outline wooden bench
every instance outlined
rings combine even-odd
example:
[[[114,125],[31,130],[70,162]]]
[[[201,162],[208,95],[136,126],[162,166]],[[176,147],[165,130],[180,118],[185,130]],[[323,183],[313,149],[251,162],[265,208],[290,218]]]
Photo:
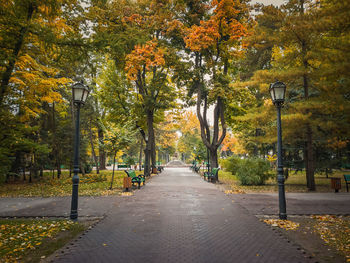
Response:
[[[347,191],[348,193],[349,191],[349,187],[348,186],[350,183],[350,174],[346,174],[346,176],[344,173],[344,180],[346,185]]]
[[[209,183],[209,179],[211,181],[213,181],[214,178],[214,181],[217,177],[218,171],[221,169],[219,168],[212,168],[212,170],[208,172],[205,172],[204,175],[204,180],[207,179]]]
[[[134,170],[125,170],[125,171],[129,178],[130,176],[131,178],[133,186],[136,182],[138,185],[138,189],[140,189],[140,186],[142,182],[145,186],[145,179],[144,175],[139,175],[137,176]]]

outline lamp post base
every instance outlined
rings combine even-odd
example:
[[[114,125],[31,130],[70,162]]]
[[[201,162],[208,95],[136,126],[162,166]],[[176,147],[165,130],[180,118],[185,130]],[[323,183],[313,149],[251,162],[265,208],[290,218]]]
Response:
[[[73,185],[72,189],[72,193],[71,208],[70,219],[75,220],[77,220],[78,216],[78,191],[79,179],[78,172],[77,174],[78,169],[76,169],[76,173],[74,175],[72,179]]]
[[[287,220],[287,214],[285,213],[280,213],[279,215],[279,219],[283,220]]]

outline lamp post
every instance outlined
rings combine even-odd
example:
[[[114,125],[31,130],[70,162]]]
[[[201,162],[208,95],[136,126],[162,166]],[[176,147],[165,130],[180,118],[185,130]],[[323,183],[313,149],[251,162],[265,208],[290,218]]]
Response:
[[[144,152],[145,156],[144,169],[144,174],[145,178],[149,176],[150,176],[150,159],[151,151],[148,138],[148,134],[145,134],[145,138],[146,146]]]
[[[84,105],[87,98],[89,94],[89,90],[87,86],[86,86],[81,82],[77,82],[79,83],[74,84],[72,88],[73,98],[73,102],[77,109],[76,114],[75,140],[74,141],[74,168],[73,170],[74,174],[72,180],[72,193],[71,208],[70,219],[75,220],[78,218],[78,196],[79,174],[78,176],[79,170],[79,156],[80,134],[80,109],[81,105]]]
[[[278,81],[271,84],[269,90],[273,104],[276,106],[277,112],[277,178],[279,193],[279,218],[284,220],[287,219],[286,207],[285,190],[285,186],[284,184],[285,180],[283,171],[282,152],[282,138],[281,115],[281,109],[283,105],[285,100],[285,96],[286,86],[283,82]]]

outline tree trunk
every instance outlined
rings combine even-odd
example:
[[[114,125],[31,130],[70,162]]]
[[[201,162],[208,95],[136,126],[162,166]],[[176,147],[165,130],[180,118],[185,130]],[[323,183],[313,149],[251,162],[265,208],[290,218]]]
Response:
[[[306,145],[305,164],[306,172],[307,186],[308,190],[312,191],[316,190],[314,174],[314,166],[313,149],[313,145],[312,130],[309,123],[308,125],[307,123],[306,130]],[[309,84],[308,77],[306,73],[304,73],[303,78],[304,96],[305,100],[308,100],[309,96]],[[302,51],[304,55],[304,59],[306,54],[306,47],[305,43],[302,43]],[[305,58],[304,60],[304,67],[305,71],[306,71],[308,67],[308,63],[306,59]]]
[[[209,149],[210,154],[209,155],[210,165],[211,169],[213,168],[217,168],[218,166],[218,161],[217,148],[213,149]],[[215,179],[218,180],[218,178]]]
[[[140,142],[140,146],[139,161],[139,171],[143,170],[142,169],[142,161],[143,147],[143,140],[141,137]]]
[[[306,170],[307,188],[311,191],[315,191],[316,189],[315,185],[314,170],[313,146],[312,131],[310,125],[311,124],[307,124],[306,131],[306,143],[305,166]],[[302,58],[304,70],[303,78],[304,98],[307,101],[309,97],[309,81],[307,73],[309,70],[309,65],[307,55],[308,48],[307,43],[303,38],[300,42],[301,46]],[[300,0],[300,14],[303,15],[305,11],[304,4],[305,6],[305,0]]]
[[[155,143],[154,126],[153,128],[154,122],[154,118],[153,111],[147,111],[147,122],[148,134],[147,149],[149,153],[150,157],[152,171],[156,166],[156,158]]]
[[[95,163],[96,169],[96,173],[99,174],[99,168],[98,161],[95,151],[94,147],[93,138],[91,123],[90,122],[89,133],[90,142],[93,158]]]
[[[114,152],[113,161],[112,177],[111,181],[110,190],[112,190],[113,183],[114,179],[115,169],[115,160],[117,152],[117,151]]]
[[[55,155],[57,174],[57,178],[59,179],[61,175],[61,170],[60,165],[61,167],[59,144],[57,140],[56,132],[56,128],[55,109],[55,104],[53,101],[52,106],[52,124],[53,144],[54,149],[53,151]]]
[[[106,157],[104,141],[104,132],[102,128],[99,124],[98,131],[99,149],[99,169],[102,170],[106,170]]]
[[[306,133],[307,138],[306,145],[306,171],[307,187],[309,191],[314,191],[316,190],[314,174],[314,163],[313,152],[313,148],[312,141],[313,143],[312,136],[312,131],[308,124],[307,131],[307,135]]]
[[[144,167],[144,176],[147,177],[145,176],[150,176],[150,149],[148,148],[149,146],[148,142],[146,142],[146,149],[144,151],[145,156]]]
[[[197,75],[198,79],[196,84],[197,86],[197,103],[196,107],[197,115],[200,125],[201,131],[201,138],[204,144],[207,148],[210,153],[210,162],[211,168],[218,168],[218,162],[217,149],[222,143],[226,135],[226,127],[224,113],[224,102],[221,97],[217,97],[215,106],[214,111],[214,115],[213,132],[212,137],[210,131],[210,127],[207,120],[207,111],[209,106],[207,101],[208,91],[202,92],[201,81],[203,81],[203,77]],[[201,58],[199,54],[196,54],[195,65],[196,68],[199,68],[201,64]],[[224,66],[223,71],[224,75],[228,75],[228,60],[224,60]],[[216,81],[216,65],[213,65],[213,80]],[[201,111],[201,105],[204,100],[203,113],[202,115]],[[219,127],[219,123],[220,121],[222,134],[219,136],[220,131]],[[218,178],[215,179],[218,180]]]
[[[31,2],[28,7],[27,13],[26,24],[21,27],[19,31],[19,35],[18,36],[17,41],[14,46],[13,51],[9,59],[4,72],[1,79],[0,92],[0,106],[2,105],[6,94],[10,78],[15,66],[16,61],[18,57],[18,55],[23,45],[25,35],[28,30],[28,27],[33,15],[34,11],[34,6]]]
[[[34,161],[34,154],[31,154],[30,170],[29,177],[29,183],[32,183],[32,178],[34,172],[35,174],[34,168],[34,164],[35,166]]]
[[[57,161],[57,179],[60,179],[61,175],[61,165],[59,157],[56,158],[58,158]]]
[[[200,109],[202,92],[198,88],[197,105],[197,116],[199,120],[201,129],[201,137],[204,144],[207,148],[210,153],[210,159],[209,157],[210,165],[210,169],[218,167],[218,159],[217,150],[220,145],[225,137],[226,133],[226,127],[224,117],[224,105],[222,100],[219,96],[214,111],[214,127],[212,141],[211,141],[211,136],[210,132],[209,125],[206,119],[207,105],[205,98],[204,103],[203,116]],[[222,133],[219,139],[219,120],[221,120]],[[218,175],[216,179],[218,181]]]
[[[24,159],[23,163],[24,161],[23,168],[23,181],[26,181],[26,168],[25,157]]]

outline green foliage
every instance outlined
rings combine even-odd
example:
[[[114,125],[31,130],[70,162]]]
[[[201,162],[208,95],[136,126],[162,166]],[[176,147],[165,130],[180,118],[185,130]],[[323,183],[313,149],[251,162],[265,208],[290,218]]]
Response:
[[[238,157],[233,156],[223,161],[223,167],[228,171],[237,176],[242,185],[263,185],[272,175],[270,172],[270,166],[269,162],[263,159],[255,158],[242,159]]]
[[[234,156],[232,156],[226,159],[221,159],[220,162],[222,166],[224,169],[225,170],[230,172],[234,175],[238,174],[237,173],[237,171],[242,160],[240,157]]]
[[[128,165],[134,165],[135,164],[135,160],[132,156],[128,155],[125,159],[125,163]]]

